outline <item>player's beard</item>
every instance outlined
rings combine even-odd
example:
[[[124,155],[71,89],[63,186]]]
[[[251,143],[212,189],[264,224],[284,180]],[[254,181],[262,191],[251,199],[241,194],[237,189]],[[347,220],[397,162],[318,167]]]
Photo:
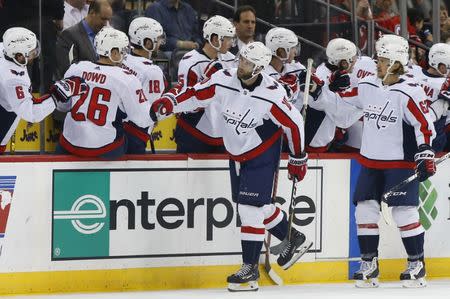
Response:
[[[238,73],[237,71],[238,77],[238,78],[244,81],[251,79],[253,76],[253,72],[244,73],[246,72],[239,68],[238,69]]]

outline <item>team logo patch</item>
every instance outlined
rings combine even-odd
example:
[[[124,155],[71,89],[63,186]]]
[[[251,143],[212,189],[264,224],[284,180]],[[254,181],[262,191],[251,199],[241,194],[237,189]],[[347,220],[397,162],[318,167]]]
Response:
[[[398,117],[394,114],[394,110],[392,108],[389,112],[387,108],[388,107],[390,102],[388,100],[384,106],[368,105],[368,107],[364,112],[364,117],[367,122],[374,121],[376,122],[377,129],[383,129],[392,124],[397,122]]]

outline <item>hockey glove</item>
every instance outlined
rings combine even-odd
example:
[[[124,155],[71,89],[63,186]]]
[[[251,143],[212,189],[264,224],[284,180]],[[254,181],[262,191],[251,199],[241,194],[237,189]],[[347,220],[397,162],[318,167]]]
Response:
[[[54,99],[58,102],[64,103],[68,102],[71,97],[79,95],[87,91],[88,87],[83,78],[74,76],[68,78],[57,81],[50,87],[50,93]]]
[[[174,104],[175,105],[176,105],[176,101],[175,97],[171,94],[166,93],[160,98],[153,102],[150,109],[150,115],[151,119],[155,122],[159,119],[161,115],[163,115],[167,116],[173,113]]]
[[[309,87],[310,94],[313,98],[315,101],[319,97],[322,91],[322,87],[325,83],[318,77],[313,73],[311,74],[310,89]],[[303,93],[305,89],[306,75],[307,71],[306,70],[302,70],[298,75],[299,88]]]
[[[434,159],[435,155],[434,151],[430,146],[426,144],[419,145],[418,151],[414,157],[416,164],[415,170],[417,175],[418,182],[422,182],[429,178],[429,177],[434,175],[436,171],[436,167]]]
[[[447,78],[444,82],[441,87],[440,94],[439,92],[438,99],[444,100],[450,104],[450,78]]]
[[[210,78],[213,74],[219,70],[223,69],[223,68],[222,64],[218,61],[214,61],[209,64],[208,65],[205,69],[204,74],[205,78]]]
[[[349,88],[350,86],[350,78],[347,71],[343,70],[338,70],[334,72],[333,72],[331,76],[330,77],[329,89],[333,92],[340,92],[345,90]]]
[[[278,79],[278,80],[285,89],[288,96],[288,98],[292,98],[298,90],[299,89],[298,82],[298,78],[296,75],[290,74],[286,74]]]
[[[306,152],[303,152],[299,157],[291,156],[292,155],[289,156],[288,165],[288,178],[291,180],[302,181],[306,174],[307,170],[307,166],[308,156]]]

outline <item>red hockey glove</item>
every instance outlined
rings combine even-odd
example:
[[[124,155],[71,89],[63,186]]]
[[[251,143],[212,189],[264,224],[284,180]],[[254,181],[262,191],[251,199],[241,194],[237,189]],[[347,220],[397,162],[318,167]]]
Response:
[[[438,99],[440,99],[446,101],[450,104],[450,78],[447,78],[444,82],[441,87],[440,94],[439,92]]]
[[[69,101],[70,97],[79,95],[87,91],[88,87],[83,78],[74,76],[67,78],[55,82],[50,88],[50,93],[54,99],[58,102],[65,103]]]
[[[210,78],[213,74],[219,70],[223,69],[223,68],[222,64],[218,61],[212,61],[212,62],[208,64],[208,65],[205,69],[204,74],[205,78]]]
[[[345,90],[349,88],[350,86],[350,78],[347,71],[343,70],[338,70],[334,72],[333,72],[331,76],[330,77],[329,89],[333,92],[340,92]]]
[[[435,155],[433,150],[430,146],[426,144],[419,145],[418,151],[414,157],[416,164],[415,172],[416,171],[418,182],[422,182],[429,178],[429,177],[434,175],[436,171],[436,167],[434,159]]]
[[[298,91],[299,87],[298,82],[298,78],[296,75],[290,74],[286,74],[278,79],[278,80],[282,85],[285,89],[288,96],[290,98]]]
[[[303,152],[300,156],[300,157],[289,156],[288,165],[288,176],[290,180],[302,181],[306,174],[307,170],[307,166],[308,156],[306,152]]]
[[[160,115],[165,115],[167,116],[173,113],[173,109],[176,104],[176,100],[174,96],[170,94],[165,94],[160,98],[153,102],[150,109],[150,115],[151,119],[155,122],[157,121]]]

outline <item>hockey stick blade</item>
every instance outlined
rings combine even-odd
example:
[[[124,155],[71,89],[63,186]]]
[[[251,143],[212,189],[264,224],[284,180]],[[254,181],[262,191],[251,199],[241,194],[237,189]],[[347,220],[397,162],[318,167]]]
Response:
[[[388,198],[401,189],[413,181],[417,178],[417,174],[415,172],[415,174],[409,177],[393,187],[382,195],[381,202],[381,210],[383,218],[388,225],[392,225],[393,223],[392,215],[391,210],[388,205]],[[449,158],[450,158],[450,152],[437,159],[435,163],[437,165],[438,165]]]
[[[271,236],[270,232],[267,240],[268,241],[264,240],[264,245],[266,249],[265,259],[265,263],[264,266],[266,272],[272,281],[276,284],[280,286],[284,284],[282,279],[275,271],[272,267],[270,263],[270,244]]]

